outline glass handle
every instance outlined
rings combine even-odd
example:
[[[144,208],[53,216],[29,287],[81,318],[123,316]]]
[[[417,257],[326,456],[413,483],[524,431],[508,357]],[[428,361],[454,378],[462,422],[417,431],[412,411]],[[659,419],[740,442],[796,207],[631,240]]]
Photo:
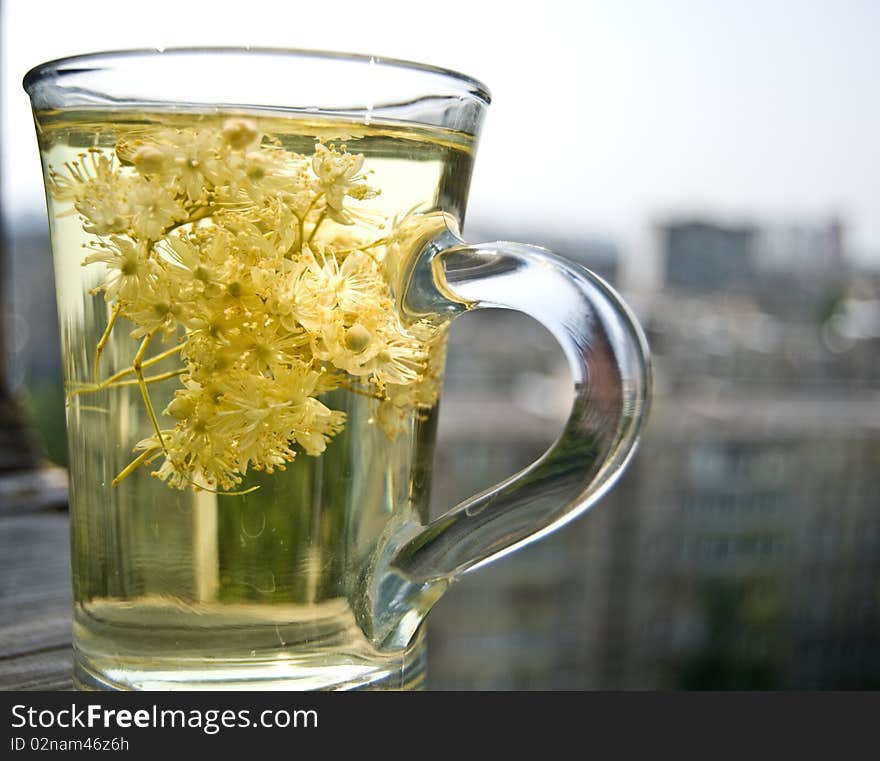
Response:
[[[617,294],[596,275],[539,247],[507,242],[466,245],[454,231],[454,222],[443,213],[414,219],[412,234],[403,233],[399,261],[405,262],[392,278],[403,319],[442,322],[479,308],[504,308],[520,311],[538,320],[555,336],[569,361],[575,390],[571,414],[561,436],[539,460],[507,480],[464,501],[424,527],[407,524],[390,528],[362,581],[356,614],[365,633],[378,648],[405,647],[430,609],[454,579],[547,534],[589,509],[614,483],[633,454],[648,409],[651,375],[648,350],[642,331]]]
[[[414,266],[402,300],[405,315],[453,314],[484,308],[508,308],[534,317],[552,333],[566,354],[574,382],[574,401],[563,434],[539,460],[509,479],[460,503],[396,549],[391,567],[414,584],[453,579],[548,534],[589,509],[613,485],[632,456],[648,409],[651,375],[648,349],[642,330],[619,296],[604,282],[589,271],[540,247],[508,242],[467,245],[448,229],[425,246]]]

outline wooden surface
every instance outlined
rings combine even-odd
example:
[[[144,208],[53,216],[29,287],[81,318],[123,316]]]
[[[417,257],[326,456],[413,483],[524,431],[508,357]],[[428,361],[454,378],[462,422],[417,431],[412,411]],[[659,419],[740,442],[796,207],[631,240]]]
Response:
[[[27,504],[0,499],[0,690],[43,690],[72,689],[71,672],[71,607],[68,520],[67,512],[52,505],[58,500],[40,500]]]

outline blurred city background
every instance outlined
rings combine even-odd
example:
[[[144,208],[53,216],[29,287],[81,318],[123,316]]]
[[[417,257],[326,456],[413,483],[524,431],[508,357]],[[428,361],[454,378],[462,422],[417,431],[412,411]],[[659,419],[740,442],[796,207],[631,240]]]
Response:
[[[656,386],[652,413],[638,455],[619,484],[594,510],[549,538],[465,578],[443,598],[429,617],[430,687],[437,689],[880,688],[880,367],[880,106],[875,96],[880,53],[872,38],[880,13],[876,3],[628,3],[628,10],[609,11],[597,3],[549,2],[539,18],[513,12],[507,33],[482,16],[439,19],[431,40],[400,41],[402,5],[387,2],[387,14],[362,19],[343,2],[334,36],[280,37],[251,24],[242,40],[205,18],[203,42],[375,50],[466,70],[487,81],[496,96],[478,158],[466,235],[473,240],[504,238],[539,243],[596,271],[624,293],[646,329],[654,357]],[[36,149],[19,80],[28,66],[68,52],[186,42],[186,32],[133,36],[43,41],[23,50],[36,6],[5,0],[3,14],[4,266],[6,386],[37,442],[37,458],[65,465],[64,414],[51,265]],[[549,335],[525,317],[485,311],[459,320],[453,328],[435,464],[433,503],[435,513],[517,471],[540,455],[559,433],[570,402],[570,379],[561,353]],[[7,400],[0,435],[0,470],[16,474],[35,454],[10,443],[19,419]],[[102,30],[107,3],[82,3]],[[445,50],[452,36],[464,38],[466,50]],[[355,37],[347,18],[365,25]]]

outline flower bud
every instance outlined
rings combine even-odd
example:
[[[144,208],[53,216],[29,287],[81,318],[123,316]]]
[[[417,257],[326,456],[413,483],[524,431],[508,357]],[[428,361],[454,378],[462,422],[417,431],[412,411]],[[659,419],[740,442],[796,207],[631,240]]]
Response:
[[[372,337],[370,331],[360,324],[355,324],[346,331],[344,341],[346,348],[354,353],[359,353],[365,350],[369,344]]]
[[[251,147],[259,141],[260,134],[254,121],[242,118],[230,118],[224,122],[222,130],[222,136],[226,143],[234,150],[243,150]]]
[[[186,419],[194,413],[195,406],[192,400],[186,396],[181,395],[177,395],[171,402],[166,409],[166,413],[180,420]]]
[[[136,150],[132,158],[133,163],[142,174],[148,174],[158,172],[163,169],[165,162],[165,156],[163,152],[154,146],[148,145],[143,145]]]

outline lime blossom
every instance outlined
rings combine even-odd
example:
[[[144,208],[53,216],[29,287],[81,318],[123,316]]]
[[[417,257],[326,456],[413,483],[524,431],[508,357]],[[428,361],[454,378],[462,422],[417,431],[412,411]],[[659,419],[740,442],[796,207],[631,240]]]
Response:
[[[120,330],[128,330],[132,341],[132,366],[75,393],[112,388],[120,377],[136,376],[154,431],[134,444],[135,459],[114,479],[116,484],[138,467],[156,465],[153,474],[172,487],[232,491],[251,470],[272,473],[293,461],[299,451],[318,457],[345,425],[345,415],[318,398],[336,388],[373,397],[375,408],[370,420],[394,439],[418,410],[428,410],[436,403],[445,348],[445,329],[423,322],[406,326],[400,319],[393,289],[395,228],[364,242],[349,232],[354,219],[384,231],[388,222],[368,208],[380,190],[369,184],[363,155],[349,153],[345,147],[317,141],[311,158],[285,150],[252,119],[234,116],[221,124],[182,129],[158,128],[120,137],[113,150],[91,149],[58,169],[50,168],[50,187],[57,201],[67,202],[91,240],[83,265],[106,268],[98,289],[111,306],[111,318],[95,354],[96,376],[105,342]],[[148,345],[159,340],[175,345],[162,353],[181,362],[178,369],[158,376],[144,376]],[[181,385],[163,411],[152,408],[150,382],[175,378]]]

